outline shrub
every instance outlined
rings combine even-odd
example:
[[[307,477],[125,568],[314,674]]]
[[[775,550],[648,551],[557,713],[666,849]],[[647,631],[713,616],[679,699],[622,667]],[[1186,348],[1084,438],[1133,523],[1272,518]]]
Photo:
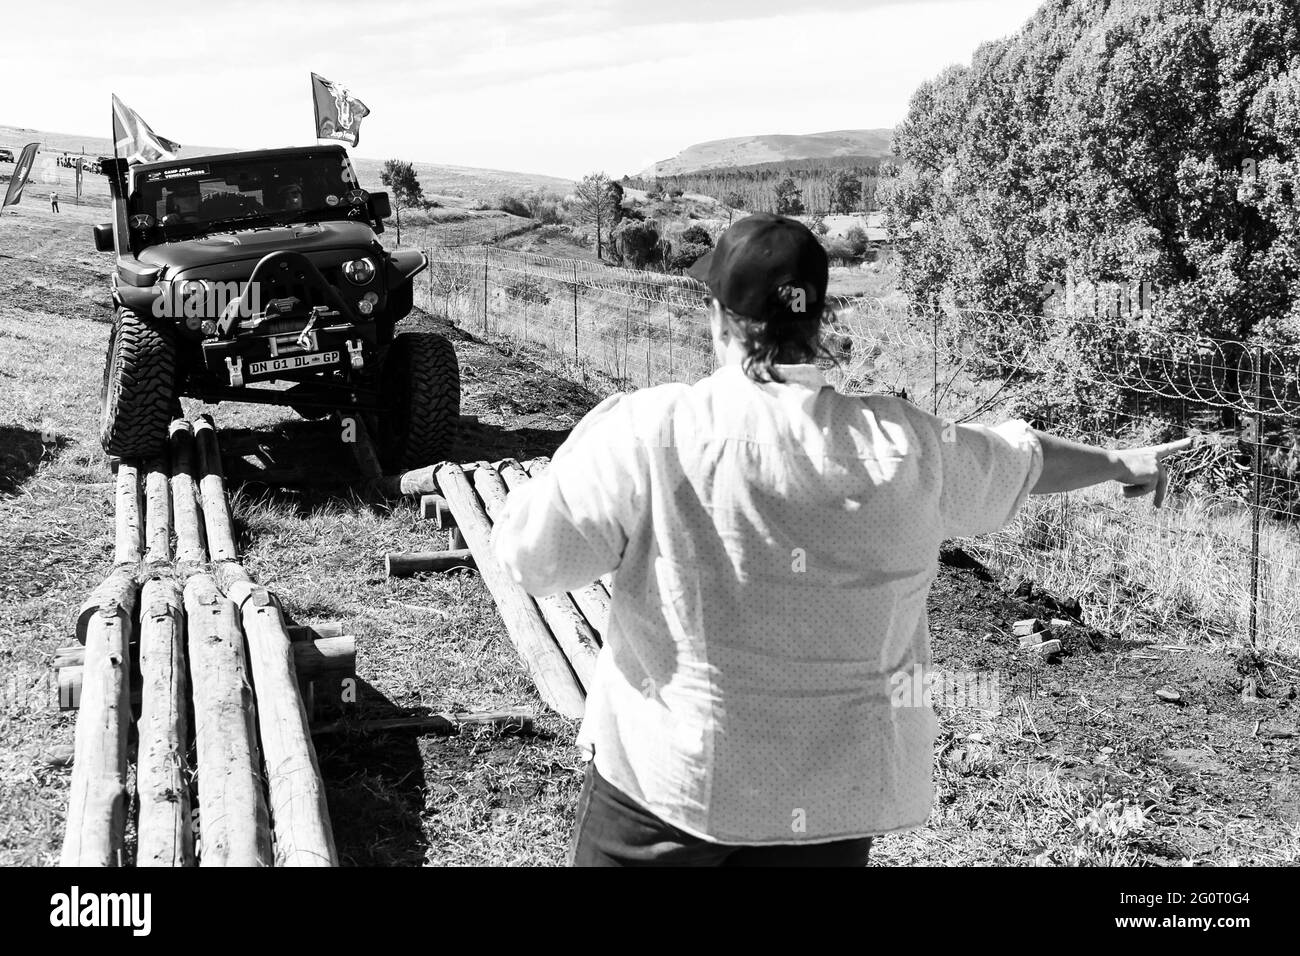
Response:
[[[616,229],[613,236],[616,249],[632,268],[643,269],[658,258],[660,234],[653,224],[642,221],[626,220]]]
[[[674,248],[668,263],[671,269],[681,271],[690,267],[701,257],[711,251],[711,246],[701,244],[684,242]]]
[[[529,207],[523,199],[509,194],[501,195],[498,205],[501,210],[516,216],[531,218],[532,212]]]
[[[846,231],[844,239],[851,251],[851,255],[855,257],[860,257],[864,255],[866,251],[868,241],[866,233],[863,227],[859,224],[855,224]]]
[[[713,245],[713,240],[707,229],[699,225],[692,225],[683,231],[681,238],[681,242],[685,244],[691,244],[702,245],[711,248]]]

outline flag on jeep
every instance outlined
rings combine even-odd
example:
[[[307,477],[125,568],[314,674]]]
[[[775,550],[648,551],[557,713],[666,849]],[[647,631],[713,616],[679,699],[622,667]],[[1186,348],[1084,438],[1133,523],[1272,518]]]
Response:
[[[128,107],[114,94],[112,98],[114,151],[116,156],[124,156],[129,164],[144,163],[174,159],[176,152],[182,149],[180,145],[155,133],[139,114]]]
[[[359,129],[361,121],[371,111],[345,87],[312,73],[311,78],[318,139],[330,139],[346,142],[355,147],[359,142]]]
[[[23,189],[34,164],[34,160],[39,148],[39,143],[30,143],[24,147],[18,159],[3,201],[0,205],[0,209],[20,202]]]

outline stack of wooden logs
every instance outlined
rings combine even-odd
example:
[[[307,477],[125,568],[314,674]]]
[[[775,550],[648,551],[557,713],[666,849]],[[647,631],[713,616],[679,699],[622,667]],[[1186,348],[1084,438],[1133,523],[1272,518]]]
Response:
[[[581,717],[585,704],[585,695],[594,682],[595,661],[608,625],[612,584],[608,577],[572,592],[537,598],[528,595],[496,559],[490,547],[491,529],[509,493],[540,474],[549,462],[544,458],[522,463],[509,459],[497,463],[443,464],[418,475],[407,473],[405,493],[416,489],[433,492],[421,497],[421,515],[434,520],[438,529],[448,532],[448,548],[438,551],[388,554],[386,561],[389,576],[404,576],[422,572],[446,572],[461,568],[475,568],[498,605],[508,634],[546,704],[564,716]]]
[[[76,618],[77,645],[58,652],[61,703],[79,708],[67,822],[61,861],[66,866],[113,866],[122,864],[127,819],[130,730],[136,727],[137,866],[338,865],[325,794],[311,738],[307,698],[312,680],[349,676],[355,664],[354,640],[335,628],[308,629],[288,626],[278,600],[248,574],[239,562],[213,422],[207,418],[172,423],[168,460],[118,463],[116,478],[116,540],[114,569],[81,607]]]

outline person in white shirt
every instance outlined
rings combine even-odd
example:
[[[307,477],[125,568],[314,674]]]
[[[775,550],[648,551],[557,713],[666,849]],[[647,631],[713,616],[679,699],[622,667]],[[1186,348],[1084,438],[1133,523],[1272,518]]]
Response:
[[[710,324],[719,370],[695,385],[671,384],[608,398],[584,418],[557,452],[547,472],[511,494],[493,536],[494,553],[528,592],[539,595],[574,589],[614,572],[611,617],[578,740],[590,753],[570,854],[574,865],[865,865],[872,836],[919,826],[931,812],[935,719],[929,705],[895,706],[897,678],[930,666],[926,600],[944,539],[993,531],[1011,520],[1028,495],[1062,492],[1107,481],[1123,482],[1127,494],[1163,497],[1167,480],[1161,460],[1191,442],[1114,452],[1057,439],[1015,420],[996,427],[948,423],[896,397],[840,395],[817,369],[828,278],[827,254],[806,226],[787,218],[763,213],[738,221],[692,270],[711,290]]]

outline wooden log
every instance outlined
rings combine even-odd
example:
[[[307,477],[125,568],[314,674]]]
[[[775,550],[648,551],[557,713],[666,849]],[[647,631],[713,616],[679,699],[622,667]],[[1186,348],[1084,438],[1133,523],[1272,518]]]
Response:
[[[310,683],[318,678],[349,678],[356,674],[356,637],[349,635],[294,641],[294,669],[300,681]],[[60,648],[53,663],[59,686],[59,710],[77,710],[80,706],[84,664],[87,650],[78,644],[76,648]],[[134,688],[131,694],[131,707],[139,703],[140,699]],[[289,627],[290,639],[295,628]]]
[[[200,834],[197,852],[201,866],[265,866],[271,863],[271,840],[267,807],[262,790],[255,701],[249,679],[239,612],[234,603],[221,595],[211,574],[201,573],[190,577],[183,588],[193,689]]]
[[[291,640],[297,642],[302,641],[344,636],[344,629],[342,624],[338,622],[324,622],[313,625],[289,625],[288,630]]]
[[[578,610],[572,598],[567,593],[533,596],[548,627],[568,659],[584,690],[588,692],[594,686],[596,658],[599,650],[599,642],[593,629]],[[504,507],[507,490],[501,475],[490,467],[478,468],[473,474],[472,481],[490,516],[495,521]]]
[[[476,568],[474,556],[468,549],[457,549],[453,550],[425,552],[391,552],[384,557],[387,577],[406,577],[419,573],[432,572],[441,573],[461,569],[472,569]]]
[[[320,638],[292,643],[293,662],[295,673],[301,677],[310,680],[331,677],[349,677],[355,675],[356,644],[353,635],[341,635],[334,637]]]
[[[183,600],[180,586],[168,577],[155,577],[144,583],[141,594],[139,648],[141,676],[141,711],[137,727],[138,749],[137,776],[138,808],[136,866],[194,866],[189,785],[186,668],[183,632]],[[165,475],[162,482],[162,499],[167,499]]]
[[[300,697],[291,641],[277,600],[261,585],[238,584],[228,594],[240,608],[257,697],[257,721],[266,769],[274,843],[274,857],[276,866],[338,866],[325,791],[309,729],[309,716]]]
[[[479,572],[498,605],[509,636],[544,701],[561,715],[573,718],[581,716],[584,708],[583,692],[576,676],[543,619],[535,601],[525,592],[493,555],[490,543],[491,525],[461,466],[446,463],[437,470],[437,482],[476,558]]]
[[[169,442],[171,465],[170,482],[172,511],[176,537],[175,559],[182,568],[200,564],[207,560],[207,550],[196,482],[194,439],[192,428],[186,420],[176,420],[171,424]]]
[[[526,709],[517,708],[502,711],[479,713],[433,714],[394,718],[383,718],[359,721],[339,720],[313,728],[313,735],[329,734],[354,729],[363,733],[414,730],[442,735],[455,735],[463,725],[490,726],[504,732],[527,733],[533,729],[534,715]]]
[[[145,481],[145,542],[146,546],[145,561],[149,566],[165,565],[171,561],[172,510],[168,466],[163,459],[155,459],[149,463]]]
[[[78,610],[74,628],[77,641],[84,645],[87,640],[87,633],[90,622],[110,605],[120,608],[134,608],[137,596],[138,588],[134,566],[119,566],[89,595]]]
[[[399,474],[382,476],[372,484],[372,490],[383,497],[394,498],[417,495],[421,496],[437,494],[439,490],[436,477],[437,464]]]
[[[610,594],[600,580],[569,592],[574,603],[595,633],[599,642],[603,646],[605,633],[608,627],[610,612]],[[532,479],[519,462],[512,459],[506,459],[498,464],[498,470],[508,489],[512,493]]]
[[[355,637],[351,635],[341,635],[311,638],[311,628],[296,628],[291,625],[288,629],[290,635],[296,672],[305,677],[312,679],[331,676],[349,676],[355,673]],[[86,649],[80,645],[58,649],[52,666],[61,672],[83,667]],[[294,631],[305,631],[309,636],[303,640],[293,640]],[[81,681],[78,677],[75,684],[79,694]]]
[[[91,595],[103,598],[90,614],[83,613],[79,621],[79,636],[86,648],[81,699],[82,710],[76,725],[73,767],[61,860],[61,866],[120,866],[126,819],[127,744],[130,719],[130,666],[129,649],[133,631],[133,615],[138,595],[134,578],[115,573]],[[124,588],[118,585],[124,580],[129,584]]]
[[[199,461],[199,486],[209,559],[214,562],[222,561],[235,562],[238,558],[232,519],[225,487],[215,426],[211,417],[205,415],[193,424]]]
[[[134,461],[122,461],[118,468],[116,478],[115,507],[115,551],[114,560],[116,565],[138,565],[142,559],[144,530],[140,471]]]

